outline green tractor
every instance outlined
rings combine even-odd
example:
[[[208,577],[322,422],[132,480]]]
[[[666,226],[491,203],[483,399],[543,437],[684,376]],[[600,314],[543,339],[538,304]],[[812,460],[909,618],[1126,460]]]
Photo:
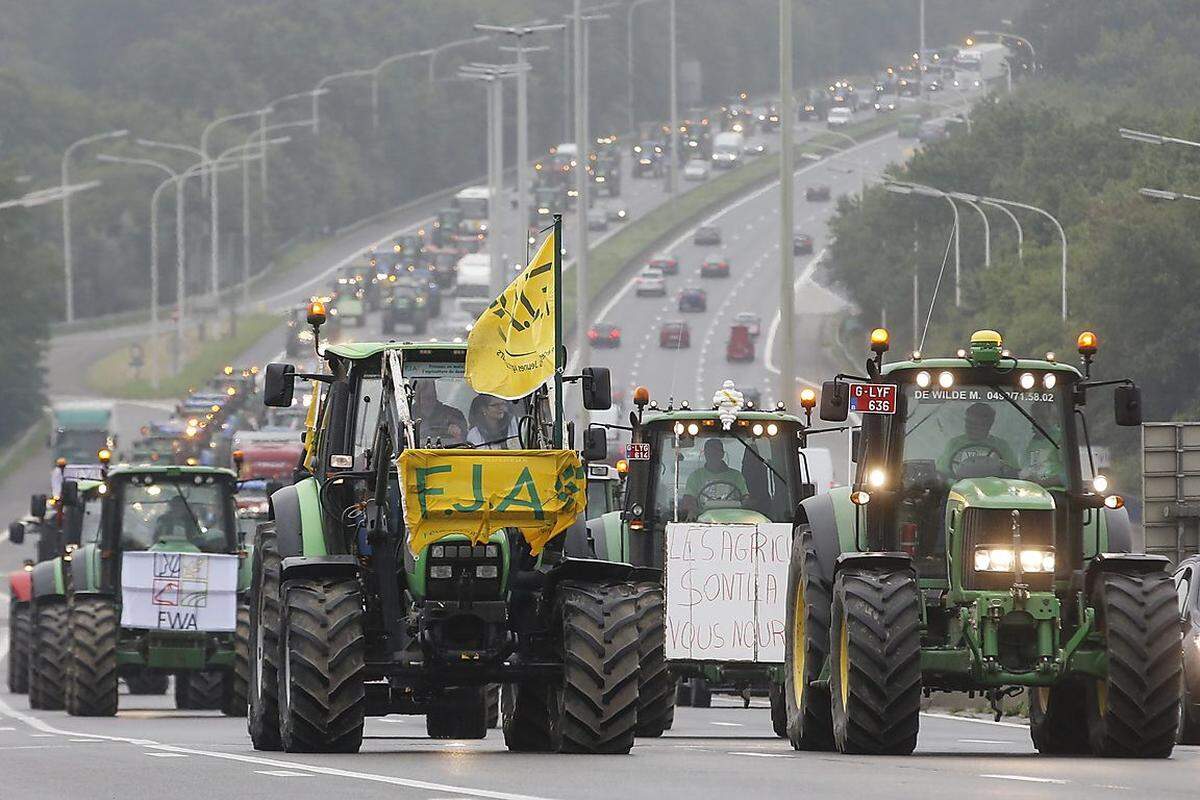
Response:
[[[255,749],[295,752],[356,752],[361,746],[365,715],[425,714],[427,734],[434,738],[484,738],[488,727],[490,685],[503,684],[503,726],[506,745],[513,751],[627,753],[633,744],[639,690],[638,597],[630,564],[615,561],[566,557],[563,532],[583,511],[585,474],[576,451],[562,448],[545,386],[514,402],[472,392],[465,379],[465,344],[393,343],[325,346],[322,354],[330,372],[300,376],[290,364],[271,364],[266,369],[265,403],[290,406],[296,378],[316,381],[322,388],[317,420],[306,436],[308,476],[272,495],[272,518],[259,528],[253,571],[251,629],[255,659],[248,725]],[[585,407],[605,407],[611,403],[607,369],[588,369],[582,375]],[[550,461],[559,465],[548,476],[537,471]]]
[[[784,586],[793,527],[801,501],[814,491],[799,449],[805,445],[806,425],[779,405],[771,411],[758,410],[727,380],[709,408],[693,408],[687,402],[660,408],[643,386],[636,390],[623,510],[589,521],[589,540],[597,557],[626,561],[654,575],[654,588],[665,595],[665,658],[671,672],[644,690],[646,705],[638,723],[641,735],[653,736],[670,727],[675,704],[708,707],[714,691],[740,695],[748,705],[751,695],[767,695],[771,701],[773,727],[778,736],[787,733],[782,695],[784,651]],[[805,395],[805,408],[815,406],[815,395]]]
[[[62,695],[69,715],[112,716],[118,711],[118,678],[125,678],[132,688],[143,680],[166,687],[166,675],[175,674],[175,704],[181,709],[219,709],[231,716],[245,715],[249,610],[245,601],[250,562],[239,541],[234,498],[237,477],[226,468],[146,466],[114,466],[103,482],[78,482],[76,489],[64,484],[64,504],[81,508],[81,523],[69,531],[64,556],[52,563],[63,640],[60,644]],[[40,597],[34,604],[44,614]]]
[[[805,500],[788,571],[786,700],[789,738],[795,748],[865,754],[909,754],[916,746],[921,695],[936,691],[979,692],[990,700],[998,719],[1002,697],[1027,693],[1033,745],[1042,753],[1165,758],[1173,748],[1181,692],[1180,623],[1166,558],[1142,554],[1123,505],[1100,474],[1085,482],[1083,459],[1092,460],[1083,406],[1100,387],[1114,386],[1115,423],[1127,427],[1141,423],[1140,390],[1129,380],[1091,380],[1098,339],[1088,331],[1077,340],[1083,369],[1056,360],[1012,357],[995,331],[978,331],[954,358],[913,358],[885,365],[888,332],[876,329],[866,377],[840,375],[822,388],[821,418],[838,423],[852,411],[863,415],[854,485]]]

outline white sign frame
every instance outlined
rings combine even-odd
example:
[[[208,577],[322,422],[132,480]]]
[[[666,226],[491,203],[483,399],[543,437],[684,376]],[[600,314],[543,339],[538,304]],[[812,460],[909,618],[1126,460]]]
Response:
[[[735,662],[778,664],[784,663],[785,643],[787,576],[791,550],[792,525],[788,523],[732,524],[696,523],[668,523],[665,534],[664,595],[666,614],[666,660],[726,663]]]
[[[122,553],[121,586],[121,627],[178,632],[230,632],[235,630],[236,620],[239,555],[157,551],[130,551]]]

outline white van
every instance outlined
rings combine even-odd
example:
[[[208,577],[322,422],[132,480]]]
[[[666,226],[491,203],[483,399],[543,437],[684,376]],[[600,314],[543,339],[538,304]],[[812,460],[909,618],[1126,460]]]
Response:
[[[850,124],[852,117],[852,113],[850,109],[846,107],[834,107],[829,110],[827,118],[827,124],[829,128],[844,127]]]
[[[490,255],[486,253],[468,253],[461,258],[457,265],[457,297],[491,297],[491,264]]]
[[[743,134],[732,131],[726,131],[717,134],[713,140],[713,152],[712,159],[714,167],[721,168],[732,168],[739,163],[745,140]]]

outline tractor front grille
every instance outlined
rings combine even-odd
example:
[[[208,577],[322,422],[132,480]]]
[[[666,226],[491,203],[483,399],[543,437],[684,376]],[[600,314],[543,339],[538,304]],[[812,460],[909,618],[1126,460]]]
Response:
[[[974,553],[978,546],[1012,547],[1012,513],[1010,509],[991,509],[967,508],[964,513],[963,562],[964,588],[970,590],[1002,590],[1012,586],[1015,572],[977,572],[974,568]],[[1053,512],[1049,510],[1021,511],[1020,526],[1022,547],[1053,547],[1055,541]],[[1025,573],[1023,581],[1034,591],[1049,591],[1053,585],[1053,573]]]

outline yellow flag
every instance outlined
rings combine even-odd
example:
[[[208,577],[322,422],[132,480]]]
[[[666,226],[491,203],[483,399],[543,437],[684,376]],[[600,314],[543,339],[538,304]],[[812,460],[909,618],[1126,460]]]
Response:
[[[467,382],[474,391],[512,400],[526,396],[552,376],[555,369],[555,293],[553,260],[557,243],[552,233],[545,240],[529,264],[488,308],[475,324],[468,337],[465,370]]]
[[[561,450],[407,449],[402,452],[397,462],[402,483],[403,512],[411,549],[415,555],[428,545],[450,534],[466,535],[475,543],[485,543],[493,533],[510,527],[520,530],[536,556],[547,542],[567,529],[586,508],[586,473],[575,451]]]

